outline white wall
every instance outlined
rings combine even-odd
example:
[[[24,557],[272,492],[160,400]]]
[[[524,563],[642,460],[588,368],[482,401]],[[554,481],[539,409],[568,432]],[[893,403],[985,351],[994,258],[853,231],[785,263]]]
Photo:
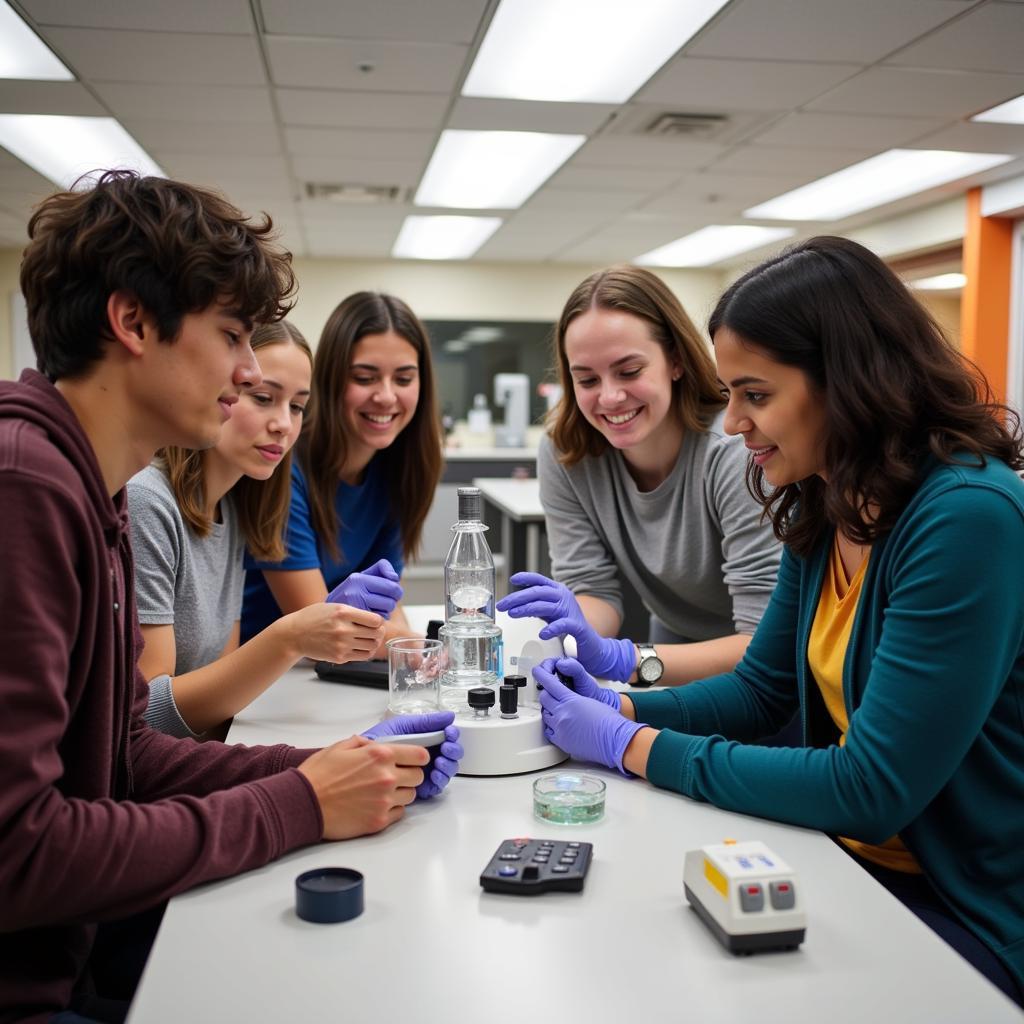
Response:
[[[403,299],[424,319],[555,320],[572,289],[597,267],[547,264],[495,264],[325,260],[297,259],[294,266],[299,283],[298,303],[290,317],[314,345],[331,310],[349,293],[363,289],[388,291]],[[663,271],[658,272],[673,288],[696,323],[702,328],[722,285],[721,275],[713,271]],[[0,250],[0,379],[9,379],[13,373],[13,347],[11,333],[11,296],[18,291],[19,252]]]

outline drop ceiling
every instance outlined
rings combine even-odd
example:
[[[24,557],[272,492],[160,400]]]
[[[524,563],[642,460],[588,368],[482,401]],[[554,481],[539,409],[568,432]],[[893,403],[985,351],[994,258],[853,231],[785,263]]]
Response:
[[[891,147],[1014,153],[1018,159],[968,181],[968,185],[1024,174],[1024,126],[972,124],[970,115],[1024,93],[1024,3],[998,0],[733,0],[624,105],[525,102],[462,98],[459,90],[496,6],[494,0],[17,0],[13,4],[79,79],[68,83],[0,80],[0,112],[112,115],[120,120],[169,175],[220,188],[245,210],[269,212],[297,256],[386,259],[407,213],[442,212],[414,207],[410,200],[443,128],[510,129],[587,134],[585,145],[517,211],[495,211],[505,222],[474,259],[600,263],[629,259],[710,223],[741,222],[741,210]],[[0,149],[0,247],[21,247],[29,207],[53,186]],[[848,230],[963,191],[961,182],[838,223],[800,226],[800,231]],[[398,188],[396,199],[373,206],[306,197],[308,184]],[[721,115],[706,134],[671,137],[645,135],[645,128],[665,112]]]

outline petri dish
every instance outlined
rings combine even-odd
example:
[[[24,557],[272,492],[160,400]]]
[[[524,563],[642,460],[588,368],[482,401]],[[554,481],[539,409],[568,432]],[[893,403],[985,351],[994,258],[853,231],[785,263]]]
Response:
[[[571,772],[558,772],[541,776],[533,783],[533,796],[534,814],[540,820],[557,824],[591,824],[601,820],[604,816],[606,783],[597,777]]]

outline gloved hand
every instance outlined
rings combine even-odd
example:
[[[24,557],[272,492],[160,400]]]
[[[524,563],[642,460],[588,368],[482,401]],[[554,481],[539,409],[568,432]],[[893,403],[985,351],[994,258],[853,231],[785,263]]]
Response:
[[[327,602],[343,604],[380,614],[383,618],[387,619],[403,595],[403,589],[398,582],[400,576],[386,559],[381,559],[365,571],[353,573],[344,579],[327,597]]]
[[[577,646],[577,657],[582,666],[592,675],[626,682],[636,668],[636,650],[632,641],[601,637],[587,621],[575,597],[568,587],[537,573],[522,572],[512,575],[509,583],[527,588],[507,595],[496,604],[497,609],[508,613],[512,618],[527,617],[538,617],[549,623],[538,633],[541,640],[568,634],[575,638]]]
[[[549,673],[562,673],[572,680],[572,690],[579,695],[603,703],[618,712],[621,708],[621,699],[618,692],[610,688],[600,686],[576,659],[565,657],[545,659],[540,665]]]
[[[565,686],[542,663],[533,669],[534,677],[542,688],[538,694],[541,705],[545,736],[553,743],[577,759],[595,762],[618,770],[625,775],[629,774],[622,762],[625,751],[634,735],[646,726],[642,723],[631,721],[601,702],[574,693]]]
[[[444,730],[445,739],[440,745],[427,748],[431,755],[431,762],[424,770],[424,780],[416,789],[417,799],[429,799],[439,794],[457,773],[460,759],[464,756],[464,751],[459,742],[459,730],[454,724],[454,712],[444,711],[424,714],[397,716],[377,724],[361,734],[364,738],[387,742],[387,737]]]

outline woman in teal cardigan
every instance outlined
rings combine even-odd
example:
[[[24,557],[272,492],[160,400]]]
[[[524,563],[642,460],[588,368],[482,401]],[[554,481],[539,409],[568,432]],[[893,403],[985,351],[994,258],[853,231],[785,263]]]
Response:
[[[548,738],[579,759],[593,760],[722,808],[827,831],[884,885],[1012,998],[1024,1002],[1024,588],[1024,490],[1019,420],[992,402],[982,376],[960,356],[898,278],[871,252],[848,240],[824,237],[802,242],[737,279],[719,300],[709,325],[727,405],[725,430],[743,435],[751,455],[747,479],[786,547],[774,595],[742,661],[733,672],[661,692],[622,695],[600,686],[571,658],[536,668]],[[756,744],[788,721],[799,710],[804,746],[780,749]],[[573,678],[572,690],[555,678],[554,669]]]

